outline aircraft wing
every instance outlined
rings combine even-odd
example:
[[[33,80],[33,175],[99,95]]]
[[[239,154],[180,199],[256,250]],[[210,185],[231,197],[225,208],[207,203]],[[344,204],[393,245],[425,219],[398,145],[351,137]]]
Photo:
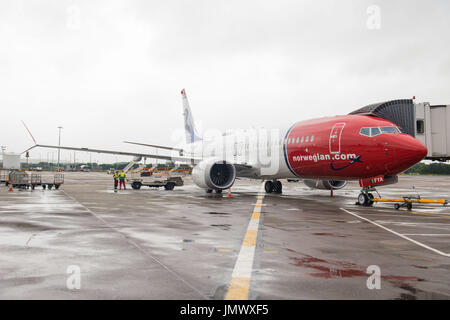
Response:
[[[63,146],[56,146],[50,145],[36,144],[23,152],[27,152],[32,149],[37,147],[46,148],[58,149],[99,153],[119,155],[132,156],[137,157],[158,159],[174,161],[178,161],[188,163],[194,165],[198,163],[204,159],[200,158],[197,158],[185,156],[178,156],[162,155],[142,153],[122,151],[105,150],[101,149],[83,148]],[[254,176],[254,174],[259,169],[251,164],[245,163],[241,163],[227,160],[227,162],[234,165],[236,168],[238,176]]]
[[[162,155],[141,153],[121,151],[104,150],[100,149],[82,148],[63,146],[57,146],[37,144],[25,151],[28,151],[36,147],[46,148],[61,149],[66,150],[81,151],[97,153],[101,153],[110,154],[131,156],[158,159],[167,160],[184,162],[193,163],[198,163],[201,159],[190,157],[178,156]]]
[[[182,156],[183,150],[184,149],[178,148],[170,147],[158,145],[149,144],[141,143],[136,142],[124,141],[124,143],[137,145],[151,147],[162,149],[170,150],[174,150],[178,151]]]

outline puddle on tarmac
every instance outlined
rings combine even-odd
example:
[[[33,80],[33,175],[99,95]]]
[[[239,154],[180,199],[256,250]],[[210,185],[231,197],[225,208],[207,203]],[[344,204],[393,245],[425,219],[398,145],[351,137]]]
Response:
[[[329,236],[334,237],[345,238],[349,237],[349,235],[345,235],[332,233],[312,233],[313,235],[320,236]]]
[[[223,230],[228,231],[230,230],[231,226],[231,224],[211,224],[212,227],[217,227]]]
[[[229,213],[215,212],[204,212],[204,214],[219,215],[232,215]]]
[[[295,257],[289,257],[293,261],[289,264],[296,266],[316,271],[311,273],[305,273],[309,276],[324,279],[339,278],[368,277],[365,268],[354,263],[344,261],[330,260],[325,260],[307,255],[303,255],[301,258]],[[381,278],[388,281],[395,286],[410,292],[408,293],[402,293],[398,299],[449,299],[450,297],[440,294],[432,292],[426,292],[416,288],[405,282],[419,282],[425,280],[412,276],[382,275]]]

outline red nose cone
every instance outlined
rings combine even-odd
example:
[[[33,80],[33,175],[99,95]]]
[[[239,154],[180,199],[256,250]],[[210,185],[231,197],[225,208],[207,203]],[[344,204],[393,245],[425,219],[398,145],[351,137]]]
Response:
[[[402,172],[415,164],[423,159],[427,155],[428,151],[425,145],[424,145],[418,140],[407,134],[399,135],[391,145],[392,150],[393,149],[395,157],[395,166],[394,170],[397,171],[396,173]]]

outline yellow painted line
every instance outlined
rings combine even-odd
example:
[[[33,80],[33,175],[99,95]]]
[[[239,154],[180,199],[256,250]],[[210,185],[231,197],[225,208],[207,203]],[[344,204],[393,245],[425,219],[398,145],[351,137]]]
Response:
[[[251,219],[258,219],[259,221],[260,217],[260,212],[253,212]]]
[[[226,300],[246,300],[248,299],[248,295],[250,283],[250,278],[244,278],[234,277],[229,287],[227,295]]]
[[[231,281],[225,299],[228,300],[247,300],[249,295],[250,283],[252,272],[257,239],[258,234],[259,222],[261,215],[261,209],[264,196],[264,183],[263,183],[257,198],[258,200],[254,207],[241,248],[234,267]]]
[[[256,242],[258,230],[248,230],[243,241],[243,246],[256,246]]]
[[[219,248],[218,250],[217,248],[217,252],[232,252],[232,249],[223,249]]]
[[[275,254],[279,252],[276,250],[267,250],[263,251],[263,253],[266,253]]]

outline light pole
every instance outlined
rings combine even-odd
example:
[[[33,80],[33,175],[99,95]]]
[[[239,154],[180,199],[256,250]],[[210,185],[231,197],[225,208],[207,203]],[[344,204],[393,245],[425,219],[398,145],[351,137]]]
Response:
[[[59,126],[58,129],[59,129],[59,133],[58,146],[60,146],[61,136],[61,129],[63,129],[63,127]],[[58,168],[59,170],[60,162],[60,150],[58,147]]]

